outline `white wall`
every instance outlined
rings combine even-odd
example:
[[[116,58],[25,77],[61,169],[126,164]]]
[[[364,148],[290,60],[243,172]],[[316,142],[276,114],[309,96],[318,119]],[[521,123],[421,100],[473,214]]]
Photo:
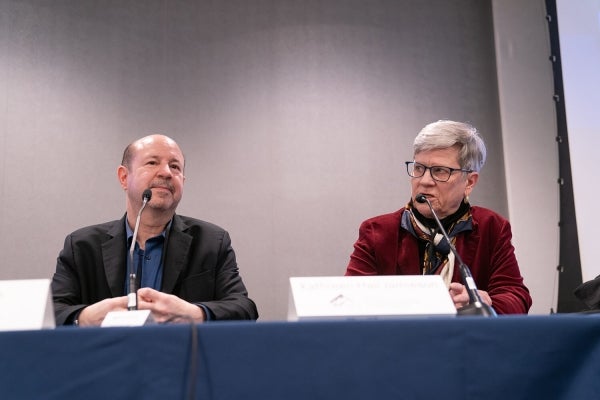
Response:
[[[115,173],[124,145],[141,136],[159,131],[177,139],[186,154],[186,192],[178,212],[215,222],[230,231],[245,282],[264,319],[286,319],[289,276],[343,275],[361,220],[402,207],[409,198],[409,183],[402,163],[412,155],[411,141],[424,124],[442,118],[470,121],[480,129],[490,152],[472,201],[511,217],[521,269],[534,296],[534,312],[547,313],[551,302],[551,283],[556,262],[548,248],[552,248],[554,208],[547,206],[557,177],[551,176],[554,131],[544,121],[552,121],[553,110],[547,92],[546,39],[536,13],[543,1],[494,3],[494,22],[490,2],[478,0],[433,1],[397,0],[303,2],[289,1],[118,1],[67,0],[48,2],[26,0],[0,2],[0,251],[3,257],[0,279],[51,277],[64,236],[78,227],[121,217],[125,203]],[[496,73],[492,22],[499,26],[499,66],[500,90]],[[521,200],[522,192],[536,199],[535,204]],[[532,161],[551,163],[543,172]]]
[[[553,85],[552,66],[549,60],[550,48],[544,0],[494,0],[493,5],[499,92],[509,213],[513,231],[513,239],[521,269],[534,301],[530,314],[548,314],[552,308],[556,311],[558,278],[556,268],[559,263],[559,238],[558,151],[555,139],[557,134],[553,96]]]
[[[598,220],[596,216],[598,190],[595,184],[589,184],[597,180],[596,166],[598,149],[600,145],[600,121],[597,116],[600,105],[600,33],[600,0],[572,1],[559,0],[556,7],[559,33],[564,96],[563,103],[565,107],[572,178],[582,278],[584,282],[591,280],[600,275],[600,264],[597,259],[596,244]]]

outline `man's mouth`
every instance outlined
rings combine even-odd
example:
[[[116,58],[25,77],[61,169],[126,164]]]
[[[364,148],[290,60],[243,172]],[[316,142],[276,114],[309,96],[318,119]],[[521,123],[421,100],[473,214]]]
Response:
[[[173,192],[173,187],[170,185],[158,184],[154,184],[149,187],[152,189],[154,189],[166,191]]]

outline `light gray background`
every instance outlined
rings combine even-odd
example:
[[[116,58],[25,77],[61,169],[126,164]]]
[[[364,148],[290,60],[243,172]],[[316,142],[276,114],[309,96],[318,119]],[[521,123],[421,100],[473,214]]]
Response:
[[[270,0],[258,1],[0,1],[0,253],[2,257],[0,279],[51,278],[64,237],[75,228],[122,217],[125,201],[115,174],[124,147],[134,139],[152,133],[165,133],[178,141],[186,156],[186,188],[178,212],[217,223],[230,231],[244,280],[264,320],[286,319],[289,276],[343,275],[362,219],[399,209],[409,198],[409,182],[402,162],[411,159],[413,138],[423,125],[439,119],[464,120],[478,127],[487,143],[489,157],[471,202],[497,210],[512,221],[518,260],[534,299],[533,313],[547,313],[554,304],[558,209],[556,151],[551,66],[543,0],[518,1],[449,0],[307,1]]]
[[[568,140],[572,179],[573,192],[578,194],[574,198],[575,215],[577,216],[577,232],[582,281],[591,280],[600,275],[600,266],[597,255],[597,228],[599,220],[596,215],[598,186],[592,183],[596,181],[597,152],[600,147],[600,121],[597,116],[600,105],[600,32],[600,0],[573,1],[559,0],[555,2],[560,38],[561,64],[564,90],[563,94],[568,134]]]

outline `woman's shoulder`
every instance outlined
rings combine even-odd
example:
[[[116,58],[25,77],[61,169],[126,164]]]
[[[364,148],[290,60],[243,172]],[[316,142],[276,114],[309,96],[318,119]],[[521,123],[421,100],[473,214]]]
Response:
[[[400,220],[405,209],[404,207],[394,212],[378,215],[367,219],[362,223],[365,224],[389,225],[397,227]]]
[[[479,206],[471,206],[471,213],[473,217],[473,220],[480,224],[505,224],[509,223],[508,219],[497,212],[487,208]]]

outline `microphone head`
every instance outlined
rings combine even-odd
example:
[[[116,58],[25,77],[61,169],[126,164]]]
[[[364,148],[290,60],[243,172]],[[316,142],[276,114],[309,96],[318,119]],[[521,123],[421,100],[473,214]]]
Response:
[[[417,201],[419,203],[426,203],[427,201],[426,196],[423,194],[417,194],[415,197],[415,201]]]
[[[142,200],[146,202],[150,201],[150,200],[152,196],[152,191],[149,189],[145,189],[142,196]]]

